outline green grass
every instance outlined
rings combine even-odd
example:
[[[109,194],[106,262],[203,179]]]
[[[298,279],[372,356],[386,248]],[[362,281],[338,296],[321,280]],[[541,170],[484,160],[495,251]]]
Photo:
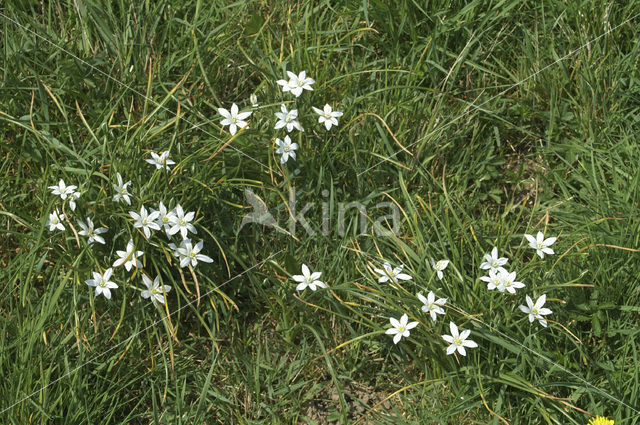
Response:
[[[430,1],[174,1],[114,2],[94,0],[36,2],[10,0],[1,9],[0,170],[0,424],[46,423],[183,424],[201,423],[486,424],[586,424],[592,415],[609,416],[618,425],[640,424],[639,322],[640,318],[640,168],[638,2]],[[127,214],[161,201],[196,212],[197,237],[214,263],[199,263],[194,272],[178,268],[160,231],[147,243]],[[166,309],[156,309],[140,297],[141,274],[115,270],[113,299],[96,298],[84,281],[112,263],[131,237],[144,252],[144,272],[172,286]],[[61,201],[46,188],[62,178],[83,192],[75,212],[64,206],[73,223],[88,216],[109,229],[106,244],[89,247],[70,230],[49,232],[47,217]],[[299,223],[293,236],[251,223],[238,232],[243,215],[250,211],[243,193],[250,186],[286,229],[290,192],[295,190],[297,212],[308,202],[316,202],[305,216],[317,234],[308,236]],[[479,264],[495,245],[527,286],[514,296],[486,290]],[[281,165],[272,144],[286,133],[272,130],[281,102],[297,106],[305,132],[290,135],[300,145],[297,161]],[[236,103],[246,109],[252,92],[260,99],[249,128],[230,141],[216,109]],[[518,309],[525,296],[545,294],[553,312],[548,329],[532,323]],[[462,358],[445,355],[449,320],[470,331],[478,346]],[[296,99],[274,84],[288,71],[306,71],[317,83]],[[297,292],[292,278],[304,263],[321,273],[331,290]],[[379,202],[393,202],[400,208],[402,226],[394,237],[375,234],[372,223],[390,210]],[[414,294],[431,290],[448,299],[447,315],[433,323]],[[554,255],[539,259],[522,236],[539,231],[558,236]],[[383,331],[404,312],[421,324],[396,346]],[[414,280],[380,284],[373,272],[385,260],[404,267]],[[310,108],[328,103],[343,113],[338,127],[326,132]],[[132,182],[133,206],[111,202],[116,171]],[[168,175],[143,162],[149,151],[170,150],[176,165]],[[363,235],[355,208],[346,212],[344,233],[337,228],[340,204],[363,202],[370,217]],[[443,280],[436,279],[429,258],[451,260]],[[326,233],[320,225],[324,213],[332,219]]]

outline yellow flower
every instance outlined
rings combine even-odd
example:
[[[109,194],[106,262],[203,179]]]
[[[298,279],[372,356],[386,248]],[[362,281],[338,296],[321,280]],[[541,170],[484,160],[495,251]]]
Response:
[[[614,421],[612,420],[607,419],[604,417],[598,416],[596,417],[591,419],[591,420],[588,425],[614,425]]]

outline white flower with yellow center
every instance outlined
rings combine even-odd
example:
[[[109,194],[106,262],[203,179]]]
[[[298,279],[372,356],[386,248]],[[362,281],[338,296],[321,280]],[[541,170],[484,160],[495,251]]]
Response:
[[[501,269],[505,269],[501,266],[503,266],[508,262],[508,258],[498,256],[498,251],[497,247],[494,247],[491,252],[491,254],[485,254],[484,259],[486,260],[480,265],[480,269],[483,269],[497,272]]]
[[[188,231],[197,234],[195,226],[191,223],[195,216],[195,212],[187,212],[186,214],[180,204],[178,204],[173,211],[173,215],[171,218],[171,227],[168,234],[173,235],[180,232],[183,239],[187,239]]]
[[[497,289],[501,292],[507,291],[512,294],[516,294],[516,289],[520,289],[526,286],[523,283],[515,281],[516,277],[516,272],[512,272],[510,273],[506,271],[499,271],[500,283]]]
[[[111,289],[115,289],[119,286],[110,280],[113,272],[112,268],[108,268],[102,275],[98,272],[93,272],[93,279],[86,280],[85,283],[90,286],[95,288],[95,296],[102,294],[105,298],[110,299],[111,297]]]
[[[151,235],[150,229],[156,230],[160,230],[160,226],[155,221],[159,215],[159,211],[155,211],[149,214],[144,206],[141,206],[140,212],[139,214],[133,211],[129,212],[130,216],[135,220],[134,225],[135,228],[141,228],[143,231],[146,238],[149,239]]]
[[[294,109],[288,112],[286,105],[282,104],[281,107],[281,112],[276,112],[275,114],[278,119],[275,125],[274,129],[279,129],[285,127],[287,128],[287,132],[291,132],[295,128],[300,131],[304,131],[297,119],[298,115],[298,111]]]
[[[480,280],[487,282],[487,286],[488,290],[498,289],[500,292],[504,292],[504,288],[502,285],[501,274],[504,271],[497,271],[492,268],[489,272],[489,276],[480,277]]]
[[[299,283],[296,288],[296,290],[301,291],[309,287],[312,291],[316,291],[317,287],[321,288],[325,288],[328,286],[323,282],[318,280],[322,273],[320,272],[315,272],[311,273],[310,270],[306,264],[302,264],[302,275],[293,275],[292,279]]]
[[[534,239],[533,235],[525,234],[524,236],[528,241],[531,248],[536,249],[537,254],[540,258],[544,258],[545,253],[546,254],[550,255],[554,254],[553,249],[549,248],[557,239],[557,237],[552,237],[545,239],[543,233],[539,231]]]
[[[408,322],[408,318],[407,314],[403,314],[399,321],[391,316],[390,321],[392,328],[387,329],[385,333],[390,335],[394,335],[393,340],[394,344],[396,344],[400,341],[402,337],[409,337],[410,335],[409,330],[414,328],[418,325],[417,321],[412,322]]]
[[[171,290],[171,285],[161,285],[160,280],[160,276],[158,276],[152,281],[150,278],[143,274],[142,277],[144,283],[147,288],[141,292],[141,296],[145,299],[151,298],[154,305],[158,302],[164,305],[165,299],[165,294]]]
[[[316,83],[313,79],[306,76],[306,72],[302,71],[297,75],[290,71],[286,71],[289,78],[289,81],[283,79],[276,82],[278,85],[282,86],[282,92],[290,92],[298,97],[302,94],[303,90],[308,90],[313,91],[311,84]]]
[[[337,117],[338,119],[344,113],[336,111],[332,111],[332,107],[328,104],[325,104],[323,110],[313,107],[312,108],[316,113],[320,115],[318,119],[318,123],[324,123],[326,130],[330,130],[331,127],[335,125],[337,127],[338,123]]]
[[[52,194],[60,196],[61,200],[65,200],[69,194],[70,195],[74,193],[77,186],[73,185],[66,185],[63,179],[60,179],[58,185],[51,186],[47,187],[52,190]]]
[[[113,263],[112,267],[116,268],[123,265],[127,271],[130,271],[132,267],[141,268],[144,266],[138,258],[144,254],[142,251],[136,251],[134,244],[132,239],[130,239],[126,247],[126,251],[115,251],[119,258]]]
[[[381,275],[378,279],[378,283],[383,283],[391,279],[395,282],[399,279],[402,280],[411,280],[412,278],[409,274],[402,273],[403,265],[393,268],[389,262],[385,262],[382,269],[375,268],[374,271]]]
[[[229,126],[229,130],[232,136],[236,134],[238,128],[243,129],[248,127],[246,120],[252,113],[251,111],[247,112],[239,112],[238,106],[234,102],[231,107],[230,111],[226,109],[222,108],[218,108],[219,114],[224,118],[219,122],[223,126]]]
[[[187,267],[189,265],[196,267],[199,261],[210,263],[213,262],[213,259],[205,255],[200,253],[203,247],[203,241],[198,242],[194,247],[190,240],[184,240],[182,246],[176,249],[179,259],[181,268]]]
[[[440,298],[436,300],[433,291],[430,291],[426,298],[420,293],[416,295],[423,304],[421,308],[423,312],[430,314],[431,318],[435,323],[438,314],[444,315],[446,311],[441,307],[446,304],[446,298]]]
[[[440,280],[443,278],[443,272],[447,267],[449,263],[449,260],[440,260],[436,262],[432,259],[430,259],[432,266],[436,271],[437,275]]]
[[[46,224],[49,228],[50,231],[53,231],[54,229],[65,230],[65,228],[62,222],[65,218],[64,214],[60,213],[56,208],[56,210],[49,214],[49,218]]]
[[[286,163],[290,156],[294,160],[296,159],[296,155],[295,150],[299,148],[297,143],[292,143],[290,138],[288,135],[284,137],[284,140],[276,139],[276,144],[278,147],[276,153],[282,155],[281,159],[281,163]]]
[[[173,226],[172,222],[174,219],[175,215],[173,211],[168,211],[162,201],[160,201],[158,210],[151,209],[152,212],[159,212],[157,217],[156,222],[161,228],[163,228],[168,238],[172,237],[169,231]]]
[[[443,335],[442,338],[451,345],[447,346],[446,354],[448,355],[452,354],[456,351],[463,356],[466,356],[466,352],[465,347],[472,348],[478,347],[477,343],[471,340],[466,339],[470,336],[470,330],[463,330],[460,334],[457,326],[452,322],[450,322],[450,329],[451,335]]]
[[[94,224],[91,218],[86,218],[87,222],[86,224],[82,221],[78,220],[78,224],[83,229],[77,233],[88,238],[87,244],[91,245],[94,241],[105,245],[105,241],[103,237],[99,236],[101,234],[107,232],[106,228],[102,227],[95,229]]]
[[[166,168],[165,169],[170,171],[170,165],[174,165],[175,163],[174,161],[169,159],[170,151],[164,151],[159,155],[154,152],[150,152],[152,158],[144,160],[148,163],[155,166],[157,170],[158,169]]]
[[[543,316],[547,315],[552,314],[551,310],[543,307],[546,301],[546,294],[544,294],[538,298],[534,304],[532,300],[527,294],[526,298],[527,306],[520,305],[519,308],[523,313],[528,314],[529,321],[532,322],[537,319],[542,326],[547,327],[547,322]]]

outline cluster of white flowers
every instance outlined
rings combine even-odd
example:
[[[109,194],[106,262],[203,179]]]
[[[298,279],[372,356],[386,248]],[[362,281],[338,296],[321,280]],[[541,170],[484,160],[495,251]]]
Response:
[[[287,71],[287,75],[289,76],[289,80],[282,79],[275,82],[282,87],[282,92],[290,92],[296,96],[294,97],[299,97],[304,90],[314,91],[311,85],[315,83],[315,82],[312,78],[306,77],[306,72],[302,71],[297,75],[291,71]]]
[[[447,350],[447,354],[451,354],[457,350],[461,355],[466,356],[465,347],[473,348],[478,346],[475,342],[467,339],[470,334],[469,329],[459,333],[456,325],[450,321],[451,336],[447,335],[443,335],[443,339],[450,344]],[[422,293],[418,293],[417,297],[423,305],[421,309],[424,313],[429,314],[433,322],[436,322],[438,314],[442,315],[446,314],[443,308],[447,302],[446,298],[436,298],[434,291],[429,291],[426,298]],[[387,329],[386,334],[394,335],[393,341],[395,345],[404,337],[410,337],[409,330],[415,328],[419,323],[416,321],[408,322],[408,316],[406,313],[401,316],[400,320],[390,317],[391,328]],[[386,261],[383,266],[384,270],[375,268],[375,272],[381,275],[378,279],[379,284],[391,280],[395,282],[399,279],[404,280],[411,280],[413,277],[405,273],[401,273],[403,266],[394,268]],[[436,262],[433,258],[429,260],[437,276],[440,281],[444,276],[443,272],[449,264],[449,260],[440,260]]]
[[[521,282],[516,281],[516,272],[510,272],[503,267],[509,260],[505,257],[499,257],[497,247],[494,247],[490,254],[484,254],[485,261],[480,265],[480,269],[489,271],[489,275],[480,277],[480,280],[487,282],[487,288],[490,290],[496,289],[500,292],[507,292],[511,294],[515,294],[517,289],[525,288],[525,284]],[[526,295],[527,306],[520,305],[519,309],[528,315],[529,321],[532,322],[537,319],[542,326],[547,326],[547,322],[543,317],[552,313],[550,309],[542,307],[546,301],[546,294],[542,294],[534,304],[530,296]],[[549,247],[555,242],[557,238],[553,237],[545,239],[542,232],[538,232],[536,238],[528,234],[523,235],[529,242],[531,248],[535,249],[540,258],[544,258],[544,254],[552,255],[555,252]]]
[[[195,211],[185,212],[180,204],[169,210],[161,200],[157,209],[147,209],[143,204],[138,211],[129,211],[134,227],[142,232],[146,241],[151,239],[154,231],[163,230],[169,241],[168,245],[181,268],[195,268],[199,262],[211,263],[214,259],[202,253],[203,241],[194,242],[189,238],[190,234],[198,234],[194,225]],[[92,278],[85,281],[88,286],[95,287],[95,295],[110,299],[113,291],[119,286],[111,280],[116,269],[122,266],[128,273],[133,269],[142,269],[144,252],[136,249],[133,239],[128,240],[125,250],[116,251],[117,259],[102,273],[92,271]],[[499,256],[497,247],[493,247],[491,253],[485,255],[479,269],[488,271],[488,275],[479,278],[487,284],[488,290],[496,290],[502,293],[516,294],[516,290],[524,288],[525,284],[516,280],[516,272],[507,270],[508,258]],[[456,353],[466,357],[466,348],[476,348],[479,344],[469,339],[471,330],[460,330],[454,322],[450,320],[449,327],[450,335],[441,335],[448,344],[446,355]],[[219,122],[223,127],[228,125],[231,136],[235,136],[238,131],[249,128],[248,120],[254,111],[241,111],[234,102],[229,109],[218,108],[218,113],[224,118]],[[292,93],[297,99],[305,91],[313,91],[314,80],[303,71],[297,74],[287,70],[288,80],[282,79],[275,82],[286,93]],[[141,276],[146,289],[141,291],[141,296],[152,301],[154,305],[164,303],[171,286],[162,284],[159,275],[153,280],[142,271]],[[429,291],[426,297],[420,292],[416,293],[422,312],[429,315],[435,324],[439,315],[446,315],[447,298],[437,298],[433,291]],[[526,294],[526,306],[520,305],[519,310],[528,315],[529,322],[537,320],[543,326],[547,326],[546,316],[553,312],[544,306],[547,294],[542,294],[535,302]],[[299,120],[298,109],[290,109],[283,103],[276,114],[275,130],[286,129],[287,134],[295,130],[305,132]],[[401,281],[413,280],[412,276],[403,271],[404,265],[394,267],[386,260],[380,268],[374,268],[379,283],[390,282],[397,285]],[[398,319],[389,317],[391,326],[385,333],[393,336],[394,345],[410,335],[410,330],[418,327],[419,321],[409,322],[409,315],[405,313]],[[321,272],[312,272],[306,264],[302,264],[302,274],[291,277],[297,283],[296,290],[302,291],[308,288],[315,292],[319,288],[328,288],[327,284],[319,280]],[[76,221],[81,229],[78,234],[86,238],[89,247],[95,242],[105,245],[105,240],[101,235],[108,230],[103,227],[96,228],[91,217]],[[72,211],[76,211],[76,201],[82,196],[75,185],[67,185],[61,178],[57,185],[49,186],[53,194],[59,196],[63,202],[67,200]],[[538,232],[536,237],[528,234],[523,235],[540,258],[555,253],[550,247],[556,240],[556,236],[545,239],[542,232]],[[325,104],[322,109],[311,106],[318,117],[318,123],[323,124],[327,131],[337,125],[342,113]],[[276,138],[275,142],[281,163],[286,163],[290,157],[296,161],[296,150],[300,147],[286,134],[283,139]],[[133,196],[129,191],[131,181],[124,181],[120,173],[116,173],[117,183],[113,184],[114,194],[111,200],[131,205]],[[164,151],[159,154],[150,151],[151,158],[144,160],[159,170],[169,171],[176,163],[169,158],[170,152]],[[50,213],[46,224],[50,231],[65,230],[64,222],[69,219],[57,208]],[[436,260],[429,258],[430,263],[438,279],[443,280],[450,262],[446,259]],[[253,109],[258,107],[257,96],[253,93],[249,100]],[[178,244],[170,240],[180,233],[181,239]]]
[[[489,270],[489,276],[484,276],[479,279],[486,282],[489,290],[497,289],[500,292],[508,292],[512,294],[516,294],[516,289],[520,289],[526,286],[521,282],[516,282],[516,272],[509,272],[503,267],[508,261],[508,259],[503,257],[498,257],[498,250],[496,246],[492,250],[491,254],[485,254],[485,261],[480,265],[480,269]]]
[[[63,201],[68,199],[72,212],[76,209],[76,202],[82,194],[76,190],[78,186],[72,185],[67,186],[62,178],[57,185],[47,187],[52,190],[52,194],[60,196]],[[87,241],[90,246],[94,241],[105,245],[105,240],[100,235],[108,230],[102,227],[96,229],[91,218],[86,218],[86,224],[83,220],[78,220],[78,224],[82,230],[77,234],[87,237]],[[49,218],[46,224],[51,232],[56,229],[61,230],[66,230],[62,222],[66,219],[65,215],[56,208],[53,212],[49,214]]]
[[[480,269],[489,271],[489,276],[482,276],[481,280],[488,282],[488,289],[515,294],[517,289],[522,288],[526,285],[516,281],[516,273],[507,271],[504,267],[508,262],[508,258],[498,256],[498,247],[494,247],[490,254],[485,254],[484,262],[480,265]],[[456,352],[466,357],[466,348],[474,348],[479,347],[477,343],[469,339],[471,330],[460,330],[454,322],[450,320],[449,327],[450,335],[442,335],[443,340],[449,344],[445,354],[450,355]],[[417,297],[422,304],[421,308],[422,312],[427,313],[435,324],[438,315],[445,315],[446,298],[436,298],[434,291],[429,291],[426,297],[421,293],[417,293]],[[397,344],[403,338],[410,337],[410,330],[418,326],[418,321],[409,322],[409,317],[407,313],[403,313],[399,319],[389,317],[391,327],[384,332],[393,336],[393,343]],[[543,317],[552,313],[550,309],[543,307],[546,300],[546,295],[540,296],[535,303],[527,294],[526,298],[527,306],[520,305],[518,309],[527,314],[530,322],[537,320],[546,328],[547,322]],[[394,267],[386,260],[381,268],[374,268],[379,283],[392,282],[396,284],[400,281],[408,281],[413,279],[411,275],[403,272],[404,265]],[[320,271],[311,273],[308,267],[303,263],[302,268],[302,275],[291,276],[298,284],[296,288],[300,292],[308,287],[314,291],[317,287],[326,288],[326,284],[318,280],[321,275]],[[545,240],[541,232],[535,239],[530,235],[525,235],[531,242],[530,246],[540,252],[547,254],[554,254],[549,246],[555,242],[556,238],[549,238]],[[444,259],[437,261],[430,259],[431,264],[439,280],[443,279],[445,270],[449,264],[449,260]]]
[[[66,185],[63,179],[60,179],[57,185],[47,187],[52,190],[52,194],[57,195],[61,198],[62,201],[69,200],[69,205],[72,211],[75,211],[76,207],[76,201],[81,196],[81,192],[77,191],[76,192],[77,186],[73,185]],[[50,227],[50,231],[53,231],[54,229],[65,230],[65,226],[61,222],[65,220],[64,214],[60,213],[56,207],[56,210],[49,215],[49,219],[46,225]]]
[[[210,263],[214,260],[202,252],[203,240],[194,244],[188,237],[190,233],[198,234],[193,222],[196,212],[185,212],[180,203],[170,210],[160,200],[157,210],[151,208],[149,212],[143,204],[138,212],[128,211],[133,221],[133,227],[141,230],[146,240],[152,238],[152,231],[163,230],[169,240],[175,235],[180,235],[182,239],[178,247],[173,243],[168,244],[181,268],[197,266],[198,261]],[[102,295],[109,299],[112,295],[111,291],[119,286],[111,280],[115,269],[122,267],[128,272],[134,268],[143,269],[142,259],[144,252],[136,249],[133,239],[129,239],[125,249],[116,251],[117,258],[112,265],[103,272],[92,272],[93,278],[85,281],[88,286],[95,287],[95,296]],[[154,304],[165,302],[165,294],[171,290],[171,285],[161,285],[159,275],[153,281],[142,272],[142,279],[146,289],[141,291],[141,296],[146,299],[150,298]],[[76,221],[81,229],[77,234],[86,238],[88,247],[95,242],[105,245],[105,239],[101,235],[108,231],[106,227],[96,227],[91,217]],[[80,196],[76,186],[72,185],[67,186],[61,178],[57,185],[49,187],[54,195],[58,195],[63,201],[68,199],[72,210],[76,209],[76,201]],[[120,173],[116,173],[117,183],[113,184],[114,193],[113,202],[124,202],[131,205],[133,195],[128,191],[132,181],[125,182]],[[175,162],[169,159],[169,151],[165,151],[158,155],[152,152],[152,159],[145,160],[159,169],[169,170]],[[54,229],[65,230],[64,221],[69,219],[56,208],[50,215],[46,224],[52,232]]]
[[[66,185],[63,179],[60,179],[57,185],[49,186],[53,194],[59,196],[63,202],[68,199],[69,205],[72,211],[75,211],[76,207],[76,201],[81,197],[81,192],[77,191],[77,186],[73,185]],[[65,226],[62,222],[66,219],[65,215],[57,208],[52,212],[50,213],[46,225],[49,226],[49,230],[52,231],[56,229],[61,230],[65,230]],[[107,230],[98,229],[100,233]],[[82,226],[84,230],[84,226]]]
[[[157,210],[148,211],[145,206],[141,206],[139,212],[128,211],[134,221],[133,226],[141,230],[148,241],[152,237],[152,230],[163,230],[168,238],[178,234],[182,237],[179,248],[173,243],[168,244],[178,261],[181,268],[189,266],[195,267],[198,261],[212,263],[213,259],[199,252],[203,249],[203,240],[194,245],[187,237],[189,233],[198,234],[193,222],[196,212],[185,212],[181,205],[177,204],[172,210],[168,210],[161,200]],[[142,268],[143,264],[138,258],[143,256],[144,252],[135,249],[134,242],[130,239],[124,251],[115,251],[119,258],[112,264],[113,269],[122,266],[128,271],[134,268]],[[172,287],[168,285],[161,285],[159,275],[153,281],[143,273],[142,278],[147,289],[141,292],[141,296],[146,299],[150,297],[154,304],[158,302],[164,303],[164,296]],[[110,291],[101,288],[108,284],[95,279],[96,273],[94,273],[94,279],[85,282],[91,286],[96,286],[96,295],[103,294],[110,299]],[[116,196],[121,195],[116,201],[131,196],[128,192],[124,195],[122,188],[126,192],[126,187],[130,182],[123,184],[122,177],[118,174],[118,185],[114,185]],[[163,164],[168,164],[165,157]]]
[[[277,80],[276,84],[281,87],[283,93],[292,93],[297,99],[305,90],[314,91],[312,86],[316,81],[306,76],[306,72],[302,71],[297,75],[291,71],[287,71],[288,79]],[[241,112],[234,102],[230,109],[218,108],[218,113],[224,118],[219,122],[223,126],[229,126],[229,132],[233,137],[239,129],[246,129],[250,127],[246,120],[252,115],[253,111]],[[275,112],[276,121],[274,129],[286,129],[287,133],[291,133],[294,129],[304,133],[304,129],[299,120],[298,109],[289,110],[285,104],[280,104],[280,112]],[[288,134],[282,139],[276,138],[276,154],[281,155],[280,162],[285,164],[289,158],[296,160],[296,151],[300,146],[292,141]],[[342,116],[343,112],[335,111],[329,104],[325,104],[322,110],[312,106],[313,111],[319,115],[318,123],[323,124],[328,132],[334,126],[338,126],[338,118]],[[251,94],[249,101],[253,108],[258,108],[257,95]]]

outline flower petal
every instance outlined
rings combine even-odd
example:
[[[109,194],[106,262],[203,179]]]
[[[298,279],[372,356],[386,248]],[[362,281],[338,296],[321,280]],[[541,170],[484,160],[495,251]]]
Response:
[[[451,335],[455,338],[453,339],[458,338],[459,335],[458,328],[451,320],[450,325],[450,329]]]
[[[391,325],[395,328],[399,328],[401,326],[401,322],[400,322],[396,319],[392,317],[391,316],[390,321]]]

